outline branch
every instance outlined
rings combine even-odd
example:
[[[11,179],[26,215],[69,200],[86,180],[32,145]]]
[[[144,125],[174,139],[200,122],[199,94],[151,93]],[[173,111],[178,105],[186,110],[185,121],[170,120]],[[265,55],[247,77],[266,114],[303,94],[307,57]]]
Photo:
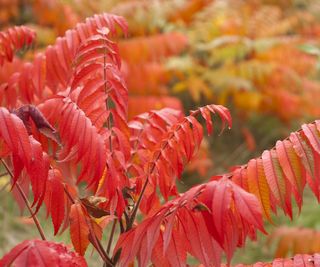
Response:
[[[147,187],[149,180],[149,178],[153,172],[156,166],[155,162],[158,161],[161,155],[161,153],[159,153],[157,157],[154,161],[150,171],[149,172],[146,180],[144,184],[140,194],[138,200],[135,205],[133,210],[128,224],[126,230],[127,231],[131,229],[135,219],[139,206],[142,200],[143,195]],[[164,149],[167,147],[168,143],[167,141],[163,146],[162,149]],[[180,128],[177,129],[177,130],[178,131]],[[171,138],[170,136],[169,140]]]
[[[106,253],[109,254],[111,247],[112,241],[114,236],[115,230],[115,228],[117,221],[118,220],[114,219],[111,231],[110,236],[107,247]]]
[[[230,115],[228,110],[221,106],[217,105],[207,105],[194,111],[191,111],[189,116],[185,117],[181,120],[171,126],[167,134],[161,142],[161,147],[153,152],[152,160],[153,161],[149,162],[150,166],[148,170],[146,179],[144,183],[143,187],[136,204],[133,209],[130,219],[129,223],[126,228],[127,232],[130,228],[131,229],[138,211],[142,198],[150,179],[154,173],[158,161],[163,157],[162,152],[169,146],[171,141],[176,138],[176,142],[181,142],[176,136],[178,132],[182,129],[187,125],[188,128],[192,126],[198,128],[198,126],[195,126],[191,119],[200,114],[203,118],[205,120],[208,134],[210,134],[213,130],[213,125],[211,119],[211,113],[219,115],[222,121],[223,125],[222,129],[223,131],[226,121],[230,128],[232,124]],[[185,155],[187,160],[184,164],[191,160],[194,154],[195,150],[195,144],[190,152],[183,152]],[[197,144],[197,149],[201,142],[203,137],[197,134],[197,140],[195,140]],[[177,169],[174,171],[180,176],[179,170]],[[202,126],[197,122],[202,130]],[[178,157],[178,154],[175,155]]]

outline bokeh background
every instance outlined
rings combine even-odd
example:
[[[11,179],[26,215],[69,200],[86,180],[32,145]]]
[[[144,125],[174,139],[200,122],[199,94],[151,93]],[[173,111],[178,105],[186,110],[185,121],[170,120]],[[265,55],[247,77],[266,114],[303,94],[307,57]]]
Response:
[[[148,110],[169,107],[180,109],[187,113],[190,109],[210,103],[222,104],[230,109],[234,123],[233,129],[206,139],[197,158],[189,165],[179,186],[181,193],[193,185],[206,181],[213,175],[226,172],[234,166],[243,164],[262,153],[264,149],[270,149],[277,140],[284,138],[302,124],[320,117],[320,0],[127,0],[0,0],[0,31],[14,25],[26,25],[37,31],[37,42],[31,49],[19,53],[11,63],[6,63],[0,70],[0,83],[7,81],[8,77],[22,66],[22,62],[32,60],[35,53],[54,43],[57,38],[89,16],[103,12],[114,13],[125,17],[129,25],[129,36],[117,38],[122,59],[122,71],[125,76],[130,96],[129,117],[133,117]],[[320,208],[314,197],[306,190],[302,211],[295,209],[293,221],[281,214],[267,228],[270,236],[259,236],[257,242],[249,242],[246,248],[238,251],[232,263],[252,263],[258,261],[269,261],[274,257],[287,256],[293,253],[311,253],[320,251]],[[28,214],[21,211],[9,191],[8,177],[0,175],[0,257],[15,245],[25,239],[37,237],[37,232]],[[45,211],[41,209],[39,217],[48,234],[53,233],[50,222],[45,220]],[[102,266],[89,249],[86,256],[91,266]],[[67,232],[52,239],[71,244]]]

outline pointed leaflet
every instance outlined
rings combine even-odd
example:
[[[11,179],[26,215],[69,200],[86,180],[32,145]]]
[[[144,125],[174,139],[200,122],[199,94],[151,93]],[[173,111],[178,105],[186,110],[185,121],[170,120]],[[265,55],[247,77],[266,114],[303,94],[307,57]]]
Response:
[[[0,108],[0,136],[5,142],[8,146],[13,156],[14,162],[13,160],[14,172],[14,182],[17,180],[24,166],[29,166],[31,159],[31,146],[29,140],[28,134],[24,125],[22,121],[15,115],[9,113],[7,109],[3,108]]]
[[[188,120],[192,126],[192,129],[194,140],[197,146],[196,147],[197,150],[199,148],[203,138],[203,129],[201,125],[193,116],[190,116],[186,118],[188,119]]]
[[[26,240],[16,246],[0,260],[0,266],[35,266],[40,267],[53,266],[68,267],[70,266],[87,267],[87,263],[83,257],[74,252],[69,250],[64,244],[46,241],[38,240]]]
[[[231,185],[233,186],[233,193],[234,201],[236,209],[244,220],[249,224],[254,226],[262,232],[266,233],[264,230],[263,223],[261,218],[261,214],[260,205],[259,205],[255,196],[245,191],[241,188],[235,185]]]
[[[51,216],[54,227],[54,234],[57,234],[63,221],[65,217],[65,195],[64,191],[63,180],[60,170],[56,169],[49,170],[47,183],[46,187],[45,198],[44,200],[47,208],[47,214],[50,214]]]
[[[32,150],[32,160],[27,168],[28,175],[29,175],[32,187],[34,198],[33,205],[38,202],[35,214],[40,207],[45,196],[46,190],[46,185],[48,177],[48,173],[50,164],[48,155],[42,151],[41,144],[32,137],[30,135],[30,142]]]
[[[89,244],[89,226],[88,226],[86,221],[86,217],[89,216],[83,207],[81,203],[76,203],[71,206],[70,215],[69,213],[70,223],[70,234],[72,243],[75,249],[79,254],[83,256]]]
[[[277,141],[276,146],[276,152],[281,166],[283,170],[293,189],[299,207],[301,206],[302,192],[304,185],[304,181],[302,173],[301,167],[298,156],[297,156],[292,145],[287,139],[283,141]]]
[[[200,110],[201,114],[205,121],[208,133],[208,135],[212,134],[213,129],[213,125],[211,119],[211,115],[209,110],[205,108],[200,108]]]
[[[160,231],[160,225],[162,219],[160,215],[156,220],[153,220],[152,224],[148,225],[148,230],[145,234],[140,243],[140,250],[138,256],[138,262],[139,266],[148,266],[148,263],[151,257],[152,251],[151,247],[152,248],[154,247],[156,242],[159,237]]]
[[[297,132],[293,133],[291,133],[289,138],[294,147],[295,151],[299,157],[306,173],[306,178],[309,185],[312,190],[317,197],[319,198],[320,194],[319,193],[319,179],[320,177],[317,175],[316,170],[315,155],[312,148],[308,146],[308,144],[301,135]]]
[[[178,231],[174,231],[171,238],[166,255],[166,257],[172,266],[182,267],[187,265],[185,263],[186,261],[187,254],[184,248],[185,244]]]
[[[70,94],[70,98],[78,105],[80,109],[84,111],[86,115],[91,121],[93,125],[97,127],[97,129],[101,129],[107,121],[109,114],[106,108],[106,99],[107,97],[104,91],[103,83],[106,83],[102,80],[98,80],[91,80],[83,87],[79,87]]]
[[[267,150],[263,152],[262,156],[261,156],[267,181],[273,195],[274,195],[277,202],[284,210],[287,214],[290,214],[290,211],[286,205],[286,191],[289,189],[286,189],[285,182],[285,178],[281,169],[277,158],[274,150],[268,151]]]
[[[315,177],[314,168],[314,161],[312,153],[312,149],[307,145],[306,141],[302,138],[300,134],[296,132],[292,133],[291,133],[289,138],[297,154],[300,158],[303,165],[308,174],[312,177],[313,181],[314,180],[318,179]]]
[[[305,124],[301,126],[303,127],[302,128],[303,132],[307,138],[314,150],[319,154],[320,154],[320,135],[318,130],[317,132],[316,126],[313,124]]]
[[[226,225],[225,224],[226,217],[230,208],[232,197],[232,191],[230,187],[225,184],[221,183],[221,187],[218,191],[215,183],[211,183],[207,186],[207,190],[203,193],[204,203],[209,208],[215,212],[211,215],[215,217],[213,221],[216,235],[215,238],[222,247],[224,241],[224,237],[223,237],[225,230]]]
[[[160,231],[160,236],[155,245],[155,247],[152,252],[152,256],[151,260],[155,266],[171,267],[169,266],[171,266],[170,262],[174,262],[175,266],[181,267],[185,267],[186,266],[185,259],[184,259],[179,262],[175,262],[176,258],[179,258],[179,252],[173,249],[173,258],[166,257],[163,251],[163,241],[162,234]],[[183,246],[182,244],[180,248],[184,247]]]
[[[193,212],[186,210],[182,209],[179,213],[179,219],[184,230],[184,234],[189,242],[190,246],[190,253],[198,259],[206,266],[220,266],[222,248],[214,241],[207,229],[206,224],[203,217],[200,212]]]
[[[162,214],[146,219],[140,224],[138,228],[133,229],[128,232],[124,233],[119,239],[114,251],[117,252],[121,247],[121,254],[119,262],[118,261],[119,266],[127,266],[133,260],[135,256],[139,256],[139,266],[147,266],[148,261],[151,256],[152,250],[156,242],[159,235],[160,228],[160,224],[162,219]],[[149,238],[155,235],[157,237],[153,239]],[[143,243],[146,246],[142,246]]]
[[[234,183],[238,185],[245,190],[252,193],[254,192],[249,189],[249,180],[247,167],[246,169],[245,166],[240,166],[242,167],[238,167],[233,170],[231,178]],[[215,176],[211,178],[211,180],[215,180],[219,179],[222,177],[216,178]]]
[[[225,107],[221,105],[216,105],[210,104],[212,105],[208,105],[208,109],[213,113],[217,112],[219,115],[221,119],[223,124],[222,125],[222,129],[223,131],[227,123],[229,129],[231,129],[232,125],[232,120],[231,115],[228,109]]]
[[[266,218],[270,221],[271,221],[270,212],[270,194],[269,189],[265,175],[263,169],[263,167],[261,159],[254,159],[249,161],[247,169],[247,177],[249,189],[249,193],[250,192],[256,195],[256,196],[259,200],[262,207],[263,212]]]

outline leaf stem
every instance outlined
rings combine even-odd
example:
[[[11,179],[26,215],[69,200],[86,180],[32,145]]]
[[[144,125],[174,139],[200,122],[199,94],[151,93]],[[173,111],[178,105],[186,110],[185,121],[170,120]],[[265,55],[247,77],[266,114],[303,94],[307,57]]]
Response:
[[[123,223],[120,217],[119,221],[120,233],[123,233],[125,231]],[[127,221],[128,223],[128,220]]]
[[[171,133],[171,136],[166,140],[165,144],[161,147],[159,151],[156,151],[159,153],[153,161],[152,163],[153,165],[148,173],[147,178],[144,184],[140,194],[138,200],[135,205],[131,214],[131,216],[128,224],[126,230],[127,231],[132,228],[138,209],[142,199],[144,193],[148,184],[149,180],[150,177],[154,170],[156,166],[156,162],[158,161],[161,156],[161,151],[164,150],[165,150],[169,143],[168,140],[174,137],[174,133]],[[185,123],[187,121],[187,117],[184,117],[182,121],[179,124],[174,131],[178,132],[181,128],[181,124]],[[189,116],[193,116],[193,117],[199,114],[201,112],[198,110],[194,110],[196,111],[191,111]]]
[[[144,184],[138,199],[131,214],[129,222],[126,228],[126,232],[127,231],[131,229],[137,213],[138,209],[144,193],[148,184],[149,176],[150,175],[148,175],[146,180]]]
[[[156,166],[155,161],[156,163],[159,159],[161,155],[161,152],[159,152],[159,153],[156,158],[152,163],[153,165],[148,173],[147,178],[144,184],[138,199],[131,214],[131,216],[128,224],[126,230],[127,231],[131,229],[135,219],[138,209],[142,199],[144,193],[147,187],[149,180],[150,177],[154,170]],[[163,146],[161,149],[161,151],[164,150],[168,146],[169,142],[167,141]],[[176,131],[180,130],[181,127],[178,126]],[[169,140],[171,138],[170,136]]]
[[[71,195],[70,194],[66,187],[66,184],[62,185],[64,186],[64,190],[67,196],[73,205],[74,203],[75,205],[75,202]]]
[[[107,254],[109,254],[111,247],[115,231],[116,223],[117,223],[117,219],[114,219],[110,235],[106,251]]]
[[[89,228],[89,232],[92,239],[91,241],[89,237],[89,239],[103,260],[104,262],[104,266],[114,266],[114,265],[111,258],[110,258],[104,250],[104,249],[100,241],[97,237],[94,231],[91,222],[91,218],[89,221],[87,217],[86,220],[86,221]]]
[[[36,215],[33,212],[30,204],[27,198],[18,181],[14,184],[17,188],[28,209],[35,224],[39,232],[42,239],[42,240],[46,240],[46,238],[43,230]],[[12,172],[8,166],[2,158],[1,157],[1,161],[8,173],[11,176],[12,180],[14,176]]]

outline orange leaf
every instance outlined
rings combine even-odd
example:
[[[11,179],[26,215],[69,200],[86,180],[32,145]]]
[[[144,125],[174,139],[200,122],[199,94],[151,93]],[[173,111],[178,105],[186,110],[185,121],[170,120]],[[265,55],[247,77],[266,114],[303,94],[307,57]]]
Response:
[[[76,203],[71,206],[70,215],[70,230],[71,240],[73,245],[75,249],[79,254],[83,256],[89,244],[89,228],[86,221],[86,217],[88,216],[86,212],[80,203]]]

